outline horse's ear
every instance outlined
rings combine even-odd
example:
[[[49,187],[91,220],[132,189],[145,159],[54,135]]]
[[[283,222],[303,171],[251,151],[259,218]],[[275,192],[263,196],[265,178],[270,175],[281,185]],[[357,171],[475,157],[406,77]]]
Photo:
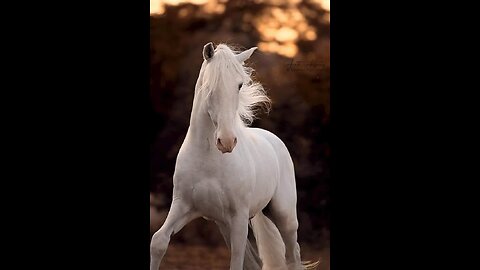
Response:
[[[212,42],[210,42],[206,44],[203,49],[203,56],[205,60],[210,60],[214,55],[214,46]]]
[[[243,63],[245,61],[250,58],[250,57],[257,48],[258,47],[253,47],[240,53],[236,55],[237,60],[241,63]]]

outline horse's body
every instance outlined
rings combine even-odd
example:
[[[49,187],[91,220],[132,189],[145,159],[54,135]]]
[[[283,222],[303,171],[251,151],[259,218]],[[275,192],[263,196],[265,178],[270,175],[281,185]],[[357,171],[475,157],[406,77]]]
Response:
[[[233,215],[241,206],[248,210],[248,217],[252,217],[264,208],[272,198],[280,181],[280,168],[293,168],[284,144],[276,136],[262,129],[246,128],[237,134],[238,140],[244,142],[237,145],[234,152],[228,155],[221,154],[213,143],[204,143],[203,147],[189,143],[192,135],[187,132],[187,137],[178,155],[174,179],[175,193],[175,198],[180,197],[196,207],[200,214],[209,219],[225,222],[229,215]],[[282,159],[277,158],[278,153],[283,155]],[[190,183],[192,178],[199,179]],[[285,181],[284,185],[292,185]]]
[[[243,63],[253,52],[255,48],[236,55],[225,45],[219,45],[215,51],[210,43],[204,47],[204,60],[196,86],[189,129],[178,155],[173,180],[174,185],[172,205],[165,223],[153,237],[151,247],[151,270],[157,270],[168,245],[171,236],[177,232],[186,224],[195,218],[202,217],[216,222],[231,252],[230,270],[251,269],[268,269],[304,269],[300,260],[300,251],[297,242],[296,189],[293,163],[285,145],[277,136],[265,130],[256,128],[249,128],[243,123],[253,118],[252,105],[269,102],[260,85],[252,83],[248,70],[244,70]],[[261,264],[256,252],[247,241],[249,219],[256,238]],[[270,202],[272,221],[263,215],[262,211]],[[238,84],[239,92],[234,91]]]

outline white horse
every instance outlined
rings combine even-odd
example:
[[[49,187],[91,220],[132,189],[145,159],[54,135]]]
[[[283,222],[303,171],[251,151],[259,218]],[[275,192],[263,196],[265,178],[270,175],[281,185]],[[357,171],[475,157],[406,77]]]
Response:
[[[189,129],[177,157],[174,177],[173,199],[169,213],[163,225],[153,236],[151,242],[151,270],[158,270],[162,259],[167,249],[171,236],[179,231],[190,221],[199,217],[215,221],[219,228],[231,253],[230,270],[255,269],[304,269],[310,267],[301,262],[300,249],[297,239],[296,187],[293,162],[285,145],[277,136],[265,130],[247,127],[255,117],[254,108],[258,105],[265,105],[269,108],[270,102],[261,85],[252,81],[251,76],[253,70],[243,64],[253,54],[255,47],[237,54],[226,45],[221,44],[216,47],[210,42],[203,47],[204,59],[196,85]],[[247,240],[249,222],[254,233],[258,251]],[[271,220],[261,212],[268,204],[271,206]],[[309,265],[315,267],[316,263]]]

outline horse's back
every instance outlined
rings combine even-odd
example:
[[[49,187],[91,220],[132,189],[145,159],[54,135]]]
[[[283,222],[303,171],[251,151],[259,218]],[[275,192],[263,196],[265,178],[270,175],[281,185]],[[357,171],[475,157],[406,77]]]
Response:
[[[280,166],[285,165],[291,169],[293,169],[293,162],[292,162],[290,154],[286,146],[282,140],[277,136],[271,132],[264,129],[258,128],[248,128],[251,133],[255,134],[264,138],[271,144],[275,151]]]

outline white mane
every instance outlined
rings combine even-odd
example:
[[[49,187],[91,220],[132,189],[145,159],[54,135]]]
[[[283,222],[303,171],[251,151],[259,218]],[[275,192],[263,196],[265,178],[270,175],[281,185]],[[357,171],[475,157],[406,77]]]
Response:
[[[271,102],[262,85],[252,79],[252,75],[255,69],[246,66],[235,58],[236,51],[233,50],[228,46],[224,44],[219,44],[215,50],[215,55],[209,62],[205,69],[202,85],[200,91],[206,94],[204,96],[208,102],[210,96],[215,89],[223,89],[217,85],[222,84],[227,80],[233,78],[233,74],[237,73],[241,75],[243,80],[243,86],[239,92],[239,99],[238,114],[246,126],[250,125],[256,117],[259,108],[263,108],[268,112],[271,106]]]

